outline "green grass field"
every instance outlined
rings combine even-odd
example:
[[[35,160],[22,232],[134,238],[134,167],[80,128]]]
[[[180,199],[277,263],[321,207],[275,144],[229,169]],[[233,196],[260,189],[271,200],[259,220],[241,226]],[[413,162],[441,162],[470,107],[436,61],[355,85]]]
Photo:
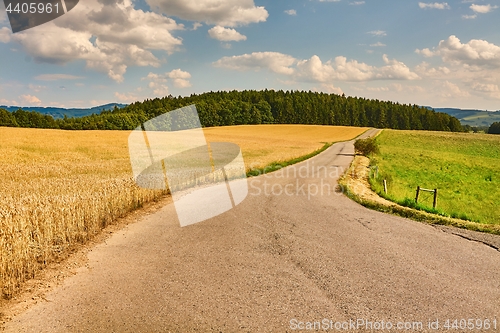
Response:
[[[481,134],[447,133],[437,132],[384,130],[377,140],[381,151],[372,158],[372,166],[378,166],[378,176],[374,171],[370,181],[374,190],[381,195],[391,200],[407,206],[413,206],[417,186],[429,189],[437,188],[439,193],[436,212],[432,210],[432,193],[421,193],[418,208],[447,216],[464,219],[486,224],[500,224],[500,136]],[[388,181],[388,195],[383,194],[383,178]]]

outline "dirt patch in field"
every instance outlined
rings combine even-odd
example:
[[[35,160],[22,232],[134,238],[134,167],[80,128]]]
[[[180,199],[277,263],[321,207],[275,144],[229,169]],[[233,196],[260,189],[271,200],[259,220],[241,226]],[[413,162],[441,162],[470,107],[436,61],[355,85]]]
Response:
[[[500,251],[500,235],[486,233],[455,227],[452,225],[465,226],[471,222],[451,218],[443,217],[402,206],[381,197],[372,191],[368,180],[370,172],[369,165],[370,161],[367,157],[357,155],[352,163],[350,168],[341,181],[342,186],[347,186],[350,192],[358,198],[358,201],[363,201],[386,207],[388,210],[406,212],[406,216],[418,215],[418,220],[423,220],[431,224],[444,232],[450,233],[469,240],[483,243]]]

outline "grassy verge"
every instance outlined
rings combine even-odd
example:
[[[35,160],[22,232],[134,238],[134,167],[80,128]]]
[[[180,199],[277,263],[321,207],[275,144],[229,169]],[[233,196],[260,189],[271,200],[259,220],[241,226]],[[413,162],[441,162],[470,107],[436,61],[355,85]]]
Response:
[[[370,158],[371,171],[369,179],[372,189],[381,196],[400,205],[438,215],[485,224],[500,224],[500,211],[498,201],[500,193],[500,138],[491,135],[413,131],[400,131],[386,130],[377,139],[381,151]],[[433,194],[424,192],[419,195],[419,204],[415,203],[416,186],[432,189],[438,188],[438,198],[436,210],[432,208]],[[387,180],[388,194],[384,192],[383,179]]]
[[[339,179],[339,184],[343,191],[348,197],[366,207],[375,210],[431,224],[451,226],[469,230],[493,234],[500,235],[500,224],[491,224],[481,223],[454,218],[443,213],[434,211],[430,209],[420,207],[410,202],[407,207],[386,199],[373,192],[370,186],[369,179],[372,172],[370,166],[370,160],[363,156],[356,156],[348,171]]]

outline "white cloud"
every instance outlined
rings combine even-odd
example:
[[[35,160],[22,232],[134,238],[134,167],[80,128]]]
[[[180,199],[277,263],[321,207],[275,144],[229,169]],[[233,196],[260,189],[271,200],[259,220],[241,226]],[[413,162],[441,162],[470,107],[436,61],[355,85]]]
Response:
[[[387,45],[380,42],[376,42],[378,43],[370,44],[371,47],[384,47]]]
[[[169,88],[167,84],[170,79],[176,88],[187,88],[192,86],[189,80],[191,78],[191,74],[189,72],[183,71],[180,69],[176,69],[169,72],[162,74],[149,73],[146,77],[141,79],[149,81],[148,87],[153,90],[153,93],[158,96],[165,96],[169,94]]]
[[[72,80],[83,79],[83,77],[65,74],[43,74],[35,77],[34,79],[42,81],[47,81],[66,80]]]
[[[442,83],[442,88],[440,92],[440,96],[445,99],[459,98],[468,97],[470,96],[470,93],[464,90],[463,90],[457,85],[451,82],[447,81],[446,81]]]
[[[193,29],[194,31],[203,26],[204,25],[198,22],[197,22],[193,23],[192,31]]]
[[[495,84],[485,84],[477,82],[475,82],[474,84],[473,82],[472,88],[477,91],[489,93],[499,93],[500,91],[499,86]]]
[[[317,0],[320,2],[339,2],[342,0]]]
[[[12,34],[9,28],[5,27],[1,27],[3,28],[0,28],[0,42],[3,43],[9,43],[11,40],[11,36]]]
[[[180,88],[186,88],[191,87],[191,84],[189,80],[191,78],[191,74],[189,72],[183,71],[180,69],[176,69],[168,73],[166,73],[166,76],[172,80],[173,80],[174,84],[175,87]]]
[[[379,30],[375,30],[373,31],[369,31],[368,34],[370,34],[374,36],[381,36],[379,37],[387,36],[387,33],[385,31]]]
[[[391,60],[384,54],[383,59],[386,65],[387,66],[377,67],[358,62],[354,60],[347,61],[346,57],[336,57],[334,63],[332,66],[336,72],[335,79],[345,81],[359,81],[382,80],[412,80],[419,79],[419,76],[411,71],[405,64],[396,60]]]
[[[391,60],[384,54],[383,59],[386,65],[381,67],[372,66],[353,60],[348,61],[347,58],[340,56],[323,63],[316,54],[309,59],[305,60],[296,59],[289,55],[275,52],[257,52],[250,54],[245,54],[240,56],[226,57],[222,58],[213,64],[214,66],[237,70],[254,70],[267,69],[275,73],[292,76],[293,79],[308,82],[318,82],[327,84],[337,80],[342,81],[396,80],[412,80],[419,79],[418,75],[410,70],[405,64],[396,60]]]
[[[273,72],[280,74],[290,75],[294,73],[294,69],[290,68],[297,60],[291,56],[276,52],[253,52],[255,53],[240,55],[241,56],[223,57],[214,63],[214,67],[221,67],[230,69],[243,71],[248,70],[259,70],[263,68],[267,68]]]
[[[342,89],[333,85],[334,84],[323,84],[321,85],[322,89],[320,90],[330,93],[334,93],[340,95],[341,95],[344,93]]]
[[[374,92],[386,92],[390,91],[389,87],[367,87],[366,90]]]
[[[455,64],[465,65],[469,67],[488,68],[500,69],[500,47],[484,40],[471,40],[465,44],[461,43],[460,39],[453,35],[446,40],[441,40],[437,48],[433,51],[429,50],[430,49],[417,50],[417,52],[426,56],[441,56],[443,61]]]
[[[230,41],[240,41],[245,40],[248,38],[247,37],[241,34],[234,29],[221,27],[222,26],[215,26],[208,31],[210,37],[218,40],[227,42]]]
[[[432,57],[436,54],[428,48],[425,48],[421,50],[417,49],[414,51],[418,54],[420,54],[424,56],[425,57]]]
[[[430,64],[426,62],[422,62],[422,63],[416,66],[415,68],[415,72],[419,74],[420,76],[425,77],[429,77],[440,78],[447,77],[451,72],[451,71],[448,67],[444,66],[434,67],[430,67]]]
[[[498,85],[496,84],[490,84],[484,83],[474,82],[471,87],[473,91],[474,92],[480,96],[483,97],[491,98],[496,99],[500,99],[500,89]]]
[[[19,103],[15,100],[9,100],[1,98],[0,99],[0,105],[13,106],[19,106]]]
[[[255,6],[254,0],[161,0],[145,0],[150,6],[162,12],[166,15],[178,17],[185,20],[204,22],[208,24],[212,24],[231,27],[266,21],[269,15],[266,9],[260,6]]]
[[[352,1],[354,2],[349,2],[349,5],[354,5],[358,6],[356,5],[361,5],[365,4],[365,1]]]
[[[144,80],[148,80],[149,82],[148,87],[153,90],[153,93],[158,96],[165,96],[169,94],[169,89],[167,85],[166,86],[167,80],[166,75],[161,75],[153,73],[149,73],[147,77],[141,79]]]
[[[108,0],[104,5],[102,0],[88,0],[80,3],[72,11],[54,21],[44,24],[36,29],[32,29],[13,35],[12,39],[23,45],[24,49],[39,62],[63,64],[76,60],[85,60],[88,68],[106,73],[109,77],[118,82],[123,81],[123,76],[129,66],[159,66],[160,62],[150,50],[161,50],[171,54],[182,44],[182,40],[172,36],[171,31],[183,29],[183,25],[178,25],[175,21],[159,14],[135,9],[131,0]]]
[[[465,19],[473,19],[477,18],[477,15],[475,14],[471,15],[462,15],[462,18]]]
[[[135,94],[131,93],[123,93],[115,92],[115,96],[118,100],[120,102],[127,103],[131,103],[139,100],[139,99]]]
[[[291,16],[296,16],[297,14],[296,10],[294,9],[288,9],[290,10],[286,10],[283,12]]]
[[[35,96],[27,94],[19,96],[19,100],[20,99],[23,106],[31,106],[35,105],[37,106],[42,104],[41,100]]]
[[[401,92],[406,94],[410,93],[411,95],[424,93],[426,90],[422,86],[397,83],[392,83],[385,86],[367,86],[363,84],[362,85],[352,86],[351,89],[362,92],[374,92],[378,94],[374,96],[380,96],[380,93],[391,93],[390,95],[384,94],[386,96],[401,96]]]
[[[451,8],[448,3],[444,2],[445,3],[436,3],[438,2],[432,3],[427,3],[419,2],[419,7],[422,9],[440,9],[442,10]]]
[[[470,7],[474,12],[483,14],[491,12],[494,9],[498,8],[498,6],[491,6],[490,4],[486,5],[482,5],[472,4]]]

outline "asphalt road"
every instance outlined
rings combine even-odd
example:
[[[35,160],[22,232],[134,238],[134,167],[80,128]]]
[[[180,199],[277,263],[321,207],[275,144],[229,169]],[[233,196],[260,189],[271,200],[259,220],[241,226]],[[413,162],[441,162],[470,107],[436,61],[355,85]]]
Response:
[[[249,195],[239,206],[210,220],[183,228],[179,226],[173,205],[169,205],[118,232],[90,252],[88,265],[47,295],[47,301],[37,304],[8,323],[6,332],[275,332],[296,331],[318,322],[323,326],[317,328],[348,332],[383,331],[382,326],[403,324],[404,332],[446,332],[446,321],[474,319],[474,329],[468,332],[500,332],[500,252],[488,246],[444,232],[429,225],[368,210],[335,191],[337,175],[347,168],[353,157],[353,142],[336,144],[314,158],[284,170],[290,171],[249,179]],[[479,329],[479,320],[484,324],[491,319],[490,330]],[[428,321],[435,323],[439,319],[439,329],[429,329]],[[492,326],[496,317],[497,329]]]

